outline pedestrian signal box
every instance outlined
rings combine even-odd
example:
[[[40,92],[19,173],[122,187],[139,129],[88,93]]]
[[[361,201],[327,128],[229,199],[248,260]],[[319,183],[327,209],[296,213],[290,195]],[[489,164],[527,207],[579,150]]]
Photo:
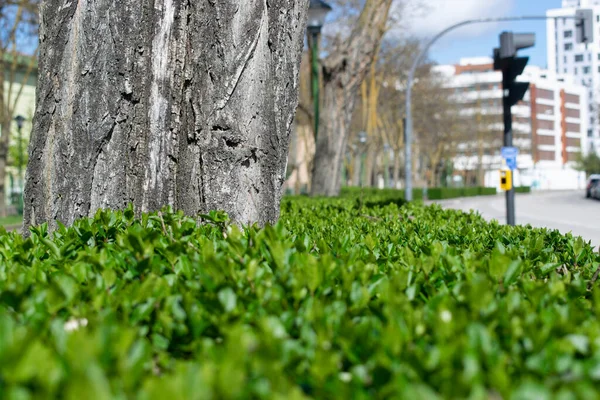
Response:
[[[510,191],[512,188],[512,171],[510,170],[501,170],[500,173],[500,177],[501,189],[504,191]]]

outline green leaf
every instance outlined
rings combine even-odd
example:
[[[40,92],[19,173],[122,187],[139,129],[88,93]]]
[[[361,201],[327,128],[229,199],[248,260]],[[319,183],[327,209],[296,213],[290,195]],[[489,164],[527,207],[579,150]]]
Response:
[[[510,285],[515,282],[520,275],[521,273],[522,268],[522,264],[520,260],[516,260],[511,262],[506,271],[504,277],[503,281],[506,286]]]
[[[236,308],[237,302],[237,297],[234,291],[229,286],[220,290],[218,294],[218,298],[223,308],[227,313],[232,312]]]

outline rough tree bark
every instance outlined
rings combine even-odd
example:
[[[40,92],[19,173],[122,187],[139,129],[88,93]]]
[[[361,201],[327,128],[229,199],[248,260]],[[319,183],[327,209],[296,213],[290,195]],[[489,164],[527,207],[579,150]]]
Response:
[[[344,153],[346,148],[351,118],[354,108],[358,90],[368,71],[370,66],[374,59],[385,31],[392,0],[367,0],[362,11],[357,24],[349,38],[342,46],[323,61],[322,66],[323,81],[321,115],[315,158],[313,166],[312,195],[334,196],[339,194]]]
[[[278,218],[290,133],[298,98],[298,76],[308,1],[284,0],[130,0],[119,2],[108,0],[82,0],[72,2],[44,1],[41,6],[40,71],[36,112],[26,179],[24,227],[47,221],[52,229],[58,220],[67,225],[102,208],[122,209],[132,202],[138,212],[153,211],[169,204],[191,216],[214,209],[225,210],[237,223],[272,222]]]

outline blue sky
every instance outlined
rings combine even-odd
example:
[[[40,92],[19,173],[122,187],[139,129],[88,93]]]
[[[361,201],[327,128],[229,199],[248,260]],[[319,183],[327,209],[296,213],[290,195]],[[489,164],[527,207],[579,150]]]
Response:
[[[561,0],[420,0],[426,5],[424,10],[421,6],[418,11],[410,11],[416,16],[410,17],[411,25],[410,32],[423,39],[431,37],[448,26],[466,19],[511,16],[536,15],[545,15],[547,9],[561,7]],[[530,55],[530,65],[537,65],[544,68],[547,66],[546,57],[546,21],[522,21],[488,24],[478,24],[460,28],[439,41],[430,52],[430,58],[439,64],[451,64],[456,63],[463,57],[491,56],[493,48],[499,45],[499,34],[504,30],[516,32],[536,32],[536,47],[520,51],[519,55]]]

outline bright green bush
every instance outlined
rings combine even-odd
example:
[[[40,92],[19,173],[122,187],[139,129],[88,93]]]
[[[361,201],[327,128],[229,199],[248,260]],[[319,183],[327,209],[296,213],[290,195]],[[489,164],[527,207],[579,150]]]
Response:
[[[600,291],[586,289],[598,264],[598,257],[584,241],[552,231],[487,223],[477,215],[410,204],[399,207],[396,199],[313,199],[299,197],[283,201],[281,221],[275,227],[239,229],[228,224],[225,215],[215,212],[199,221],[166,211],[134,220],[132,212],[98,212],[94,218],[78,221],[71,229],[60,228],[51,239],[45,227],[35,228],[28,240],[14,233],[0,235],[0,398],[121,399],[246,398],[433,399],[437,398],[510,399],[596,398],[600,369]]]

